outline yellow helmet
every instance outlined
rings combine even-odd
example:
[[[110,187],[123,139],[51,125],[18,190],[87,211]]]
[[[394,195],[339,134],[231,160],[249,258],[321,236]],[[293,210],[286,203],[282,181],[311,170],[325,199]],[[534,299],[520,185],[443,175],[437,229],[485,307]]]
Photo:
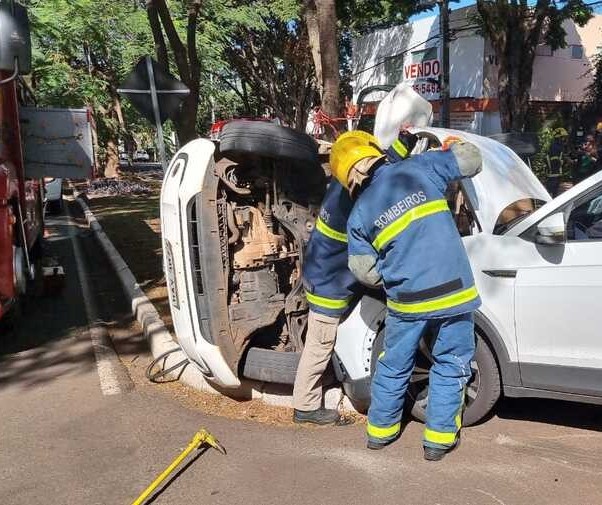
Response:
[[[598,132],[602,132],[602,122],[598,122],[596,127],[596,131]]]
[[[349,189],[348,180],[349,172],[354,165],[359,161],[366,158],[375,157],[379,157],[383,154],[380,148],[378,140],[372,135],[366,132],[357,130],[346,132],[339,136],[332,146],[330,156],[330,167],[333,175],[345,188]]]

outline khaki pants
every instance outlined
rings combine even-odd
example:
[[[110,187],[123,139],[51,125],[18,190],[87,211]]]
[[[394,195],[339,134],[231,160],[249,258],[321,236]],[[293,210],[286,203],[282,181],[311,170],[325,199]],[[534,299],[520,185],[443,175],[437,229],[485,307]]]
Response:
[[[320,314],[310,310],[309,313],[307,334],[304,349],[299,363],[293,391],[293,405],[296,410],[309,411],[319,409],[322,405],[322,377],[331,358],[335,342],[339,318]]]

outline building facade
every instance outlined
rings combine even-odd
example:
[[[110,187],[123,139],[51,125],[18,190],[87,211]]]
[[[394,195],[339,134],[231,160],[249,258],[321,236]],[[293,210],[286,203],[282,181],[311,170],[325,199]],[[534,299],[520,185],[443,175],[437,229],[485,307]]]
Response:
[[[433,103],[436,121],[438,113],[439,89],[438,82],[441,71],[441,50],[439,38],[439,16],[432,16],[408,24],[375,31],[353,40],[352,65],[355,98],[364,89],[372,85],[395,84],[404,81],[412,84],[416,91]],[[453,10],[450,16],[450,119],[451,127],[486,135],[501,131],[497,91],[498,61],[488,40],[480,35],[474,21],[475,7]],[[571,22],[565,22],[567,48],[554,51],[548,46],[542,45],[537,48],[531,92],[532,105],[537,109],[548,110],[560,106],[567,108],[583,100],[585,89],[592,80],[593,57],[602,50],[602,15],[595,15],[586,26],[580,27]],[[369,96],[367,100],[378,100],[380,96]]]

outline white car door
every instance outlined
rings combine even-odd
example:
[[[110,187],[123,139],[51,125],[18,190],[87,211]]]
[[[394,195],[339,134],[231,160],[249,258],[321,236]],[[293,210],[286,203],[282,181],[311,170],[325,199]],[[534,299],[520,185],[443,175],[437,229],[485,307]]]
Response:
[[[515,325],[522,383],[527,387],[587,395],[602,395],[602,174],[597,174],[545,206],[529,218],[530,226],[523,224],[512,231],[531,244],[523,266],[517,266],[515,284]],[[563,215],[566,226],[566,239],[563,243],[543,244],[537,239],[538,223],[559,211]],[[539,256],[539,262],[534,255],[535,251]]]

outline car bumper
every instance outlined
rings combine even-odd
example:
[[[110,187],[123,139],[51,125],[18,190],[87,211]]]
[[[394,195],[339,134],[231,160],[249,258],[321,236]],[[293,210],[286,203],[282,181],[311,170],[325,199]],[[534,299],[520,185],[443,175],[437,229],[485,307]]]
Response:
[[[232,388],[240,386],[240,382],[225,360],[219,346],[213,344],[213,339],[201,325],[201,319],[197,305],[197,292],[201,283],[199,262],[193,251],[195,244],[191,244],[188,217],[189,210],[201,191],[206,171],[213,164],[214,144],[207,140],[197,139],[184,146],[173,158],[166,172],[161,193],[161,223],[163,242],[164,266],[174,327],[180,346],[193,364],[197,366],[206,378],[223,387]]]

